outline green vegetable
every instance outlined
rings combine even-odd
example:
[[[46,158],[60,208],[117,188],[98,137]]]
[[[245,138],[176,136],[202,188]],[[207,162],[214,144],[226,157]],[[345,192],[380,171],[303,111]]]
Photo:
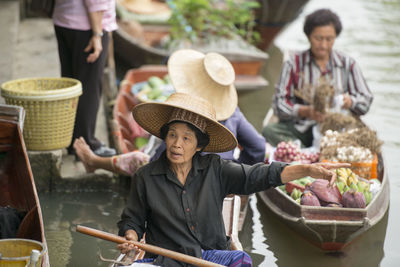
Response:
[[[161,86],[165,84],[163,79],[160,78],[156,76],[152,76],[148,79],[148,83],[153,89],[158,88],[162,87]]]
[[[156,99],[161,95],[163,91],[159,88],[155,88],[147,94],[148,98],[152,100],[155,100]]]

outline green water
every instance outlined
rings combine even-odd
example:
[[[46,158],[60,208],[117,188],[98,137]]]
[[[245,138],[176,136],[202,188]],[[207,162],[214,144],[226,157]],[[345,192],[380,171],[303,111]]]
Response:
[[[305,15],[318,8],[327,7],[338,13],[342,20],[344,29],[334,46],[353,56],[360,64],[365,77],[375,97],[371,110],[365,118],[370,125],[378,131],[378,135],[384,142],[383,150],[390,181],[390,209],[381,222],[344,249],[342,253],[326,253],[311,245],[278,221],[256,198],[252,197],[250,203],[250,210],[240,237],[246,251],[250,253],[256,266],[400,266],[400,247],[397,239],[400,235],[400,213],[397,207],[400,203],[400,140],[399,136],[400,128],[400,75],[400,1],[390,0],[381,1],[369,0],[313,0],[308,3],[301,14],[275,41],[276,46],[283,51],[290,49],[305,49],[309,45],[302,31],[302,25]],[[118,252],[113,244],[70,231],[71,225],[81,224],[115,233],[117,229],[116,225],[125,202],[124,194],[113,192],[87,192],[85,193],[40,195],[44,217],[46,234],[49,250],[51,266],[108,266],[108,263],[102,263],[97,255],[99,249],[105,258],[114,258]],[[271,49],[270,73],[279,73],[276,50]],[[253,101],[249,92],[241,96],[243,100]],[[262,114],[254,114],[258,124],[262,118]],[[269,103],[270,99],[264,100]]]

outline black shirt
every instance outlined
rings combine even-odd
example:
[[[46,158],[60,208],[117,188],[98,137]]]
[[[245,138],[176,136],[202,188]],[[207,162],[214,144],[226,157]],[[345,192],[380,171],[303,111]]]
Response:
[[[138,170],[132,179],[130,193],[127,204],[118,223],[119,235],[123,236],[128,229],[134,229],[137,233],[140,240],[146,231],[146,243],[194,256],[201,257],[201,249],[214,249],[225,250],[229,249],[226,237],[222,213],[223,202],[225,197],[230,194],[236,194],[245,195],[265,190],[272,186],[282,185],[280,175],[287,164],[275,162],[270,165],[261,163],[251,166],[221,159],[218,155],[210,154],[202,156],[196,153],[192,161],[192,168],[187,177],[185,185],[182,185],[169,167],[165,152],[158,160],[151,162]]]

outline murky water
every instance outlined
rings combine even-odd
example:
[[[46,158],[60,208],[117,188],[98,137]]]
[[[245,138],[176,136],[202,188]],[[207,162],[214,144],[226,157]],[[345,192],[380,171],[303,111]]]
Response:
[[[390,181],[390,210],[384,217],[381,222],[344,249],[342,253],[326,253],[308,243],[279,221],[253,196],[250,202],[251,208],[246,220],[240,237],[246,251],[250,252],[256,266],[400,266],[399,242],[400,230],[400,213],[397,207],[400,203],[400,123],[400,89],[400,45],[400,1],[392,0],[313,0],[308,3],[301,14],[276,40],[276,45],[283,50],[308,48],[308,43],[302,31],[304,16],[317,8],[326,7],[330,8],[339,14],[343,22],[344,30],[335,44],[336,48],[348,53],[357,60],[375,97],[372,107],[365,119],[372,127],[378,130],[379,136],[384,142],[383,150]],[[81,224],[115,233],[117,229],[116,225],[125,202],[124,194],[112,192],[89,192],[85,193],[40,195],[44,217],[47,241],[49,246],[51,266],[108,266],[108,264],[100,261],[97,255],[99,249],[105,258],[114,258],[117,254],[116,245],[70,231],[70,225]]]
[[[373,104],[365,119],[370,126],[378,131],[378,135],[384,142],[383,150],[390,181],[390,209],[379,224],[345,248],[342,253],[331,254],[323,252],[302,239],[287,227],[281,224],[254,196],[251,200],[252,218],[243,231],[241,236],[246,237],[251,233],[252,240],[242,240],[248,242],[247,250],[252,252],[253,259],[259,266],[400,266],[399,244],[400,230],[398,226],[400,222],[400,213],[397,207],[400,203],[400,134],[400,111],[399,107],[400,95],[400,48],[398,44],[400,40],[400,1],[348,0],[315,0],[308,3],[299,17],[275,40],[275,44],[283,51],[293,49],[308,49],[308,42],[302,30],[305,15],[319,8],[327,7],[335,11],[341,18],[344,29],[336,42],[335,47],[353,56],[361,66],[364,75],[375,97]]]

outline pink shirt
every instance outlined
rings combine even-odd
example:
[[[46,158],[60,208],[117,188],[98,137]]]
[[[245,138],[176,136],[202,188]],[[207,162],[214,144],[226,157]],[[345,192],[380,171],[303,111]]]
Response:
[[[56,0],[54,10],[53,17],[53,21],[55,25],[66,28],[78,30],[91,30],[90,20],[89,22],[88,12],[104,11],[103,15],[102,24],[103,30],[109,32],[117,29],[115,6],[115,0]]]

